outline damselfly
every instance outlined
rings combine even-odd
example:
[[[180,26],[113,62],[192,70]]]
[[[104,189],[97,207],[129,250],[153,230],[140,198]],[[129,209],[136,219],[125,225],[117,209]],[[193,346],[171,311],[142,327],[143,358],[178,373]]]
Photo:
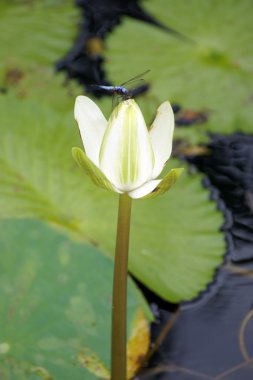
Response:
[[[96,90],[98,92],[102,94],[110,95],[115,96],[113,97],[118,96],[122,98],[122,100],[124,100],[135,97],[135,96],[147,91],[149,87],[147,84],[142,84],[141,86],[133,87],[129,89],[127,87],[137,81],[143,81],[142,77],[150,71],[151,70],[146,70],[146,71],[134,77],[118,86],[95,85],[92,85],[92,88]]]

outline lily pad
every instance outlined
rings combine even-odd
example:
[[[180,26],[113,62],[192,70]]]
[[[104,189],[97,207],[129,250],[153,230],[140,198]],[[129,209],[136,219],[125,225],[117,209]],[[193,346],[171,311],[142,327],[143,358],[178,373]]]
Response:
[[[110,338],[111,300],[113,269],[113,262],[102,255],[97,249],[85,244],[74,242],[60,232],[39,221],[38,220],[0,220],[0,296],[1,300],[0,313],[0,377],[6,380],[51,379],[58,380],[81,379],[94,380],[98,377],[106,377],[110,363]],[[140,355],[144,355],[148,347],[148,324],[143,312],[147,307],[133,282],[129,281],[128,318],[128,334],[131,345],[130,356],[132,375]],[[83,366],[87,367],[97,375],[91,375]],[[94,356],[96,360],[96,368],[94,368]],[[137,340],[138,346],[132,343]],[[142,339],[140,344],[140,330]]]
[[[150,83],[151,87],[149,94],[143,103],[153,103],[153,109],[166,99],[182,105],[187,109],[200,110],[208,110],[209,122],[204,125],[193,128],[181,128],[178,136],[197,141],[206,139],[206,131],[212,131],[229,133],[235,130],[251,131],[252,127],[253,63],[253,46],[251,42],[253,38],[252,20],[253,4],[251,0],[197,1],[180,0],[176,2],[172,0],[157,0],[144,3],[145,8],[161,22],[178,31],[189,39],[189,42],[177,38],[163,30],[153,26],[126,18],[122,24],[107,40],[107,62],[106,67],[114,83],[119,84],[136,74],[143,72],[147,68],[152,70],[145,79]],[[147,115],[151,112],[147,109]]]
[[[77,84],[66,80],[64,75],[56,73],[54,67],[57,60],[66,53],[70,47],[75,35],[79,18],[78,10],[70,0],[59,1],[55,0],[44,1],[40,0],[36,0],[31,3],[24,1],[1,2],[0,7],[0,43],[1,47],[0,58],[0,90],[2,94],[11,93],[21,99],[29,97],[34,99],[37,98],[40,103],[54,104],[54,109],[60,110],[65,109],[82,90]]]
[[[53,65],[58,58],[67,51],[76,32],[76,25],[78,21],[78,10],[70,0],[56,1],[48,1],[38,0],[31,3],[27,2],[4,1],[0,3],[1,35],[1,61],[0,66],[1,70],[8,63],[13,65],[17,64],[22,65],[22,68],[33,68],[37,65]]]
[[[71,156],[71,148],[80,144],[77,128],[75,128],[72,114],[65,111],[60,114],[49,107],[28,100],[18,101],[13,96],[4,96],[0,101],[1,128],[0,153],[1,165],[0,188],[0,217],[22,217],[27,216],[39,218],[59,225],[78,239],[83,239],[99,246],[106,254],[113,255],[116,225],[117,194],[97,188],[78,167]],[[175,302],[194,298],[203,290],[212,279],[216,268],[221,264],[225,248],[225,242],[220,228],[223,222],[222,214],[216,209],[215,203],[210,201],[209,192],[201,186],[201,175],[184,175],[169,193],[154,200],[139,200],[134,202],[131,238],[130,271],[142,282],[163,298]],[[169,160],[169,167],[178,167],[182,164]]]

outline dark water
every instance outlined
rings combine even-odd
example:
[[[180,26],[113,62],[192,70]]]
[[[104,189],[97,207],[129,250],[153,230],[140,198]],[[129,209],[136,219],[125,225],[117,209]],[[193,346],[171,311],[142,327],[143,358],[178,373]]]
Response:
[[[253,380],[253,224],[253,209],[252,205],[253,183],[253,136],[238,133],[229,136],[213,135],[208,147],[211,151],[210,155],[198,156],[187,158],[190,162],[207,175],[204,185],[208,187],[219,205],[224,211],[227,222],[223,229],[227,239],[227,252],[224,264],[217,274],[216,278],[208,291],[203,293],[199,299],[192,303],[181,305],[175,322],[162,343],[149,360],[148,367],[139,375],[139,379],[158,380],[189,380],[198,379]],[[158,336],[175,313],[176,306],[167,304],[147,293],[147,296],[155,306],[157,321],[152,327],[152,340],[155,341]]]
[[[253,346],[252,342],[253,330],[253,317],[250,313],[253,305],[252,293],[253,285],[253,278],[239,273],[234,273],[232,268],[226,266],[219,275],[223,277],[223,284],[210,299],[202,304],[183,306],[175,323],[164,341],[149,361],[149,368],[140,379],[176,379],[180,380],[197,379],[228,379],[249,380],[253,378],[253,367],[247,363],[253,355]],[[161,322],[152,328],[153,340],[172,315],[169,311],[160,308]],[[231,371],[229,376],[225,376],[229,369]]]
[[[239,133],[228,136],[224,136],[214,135],[211,142],[208,146],[212,152],[211,156],[202,156],[196,157],[191,160],[200,170],[207,174],[212,184],[219,190],[221,199],[223,199],[226,206],[232,213],[233,220],[233,224],[230,232],[233,239],[234,248],[231,251],[233,261],[239,263],[253,259],[253,165],[253,135],[247,135]]]

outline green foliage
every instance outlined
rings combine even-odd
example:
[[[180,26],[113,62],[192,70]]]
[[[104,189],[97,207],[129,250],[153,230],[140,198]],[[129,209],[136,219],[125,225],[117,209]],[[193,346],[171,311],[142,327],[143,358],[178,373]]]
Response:
[[[109,369],[110,355],[111,287],[113,274],[113,262],[105,257],[96,249],[88,245],[74,242],[60,232],[38,221],[22,220],[1,220],[0,225],[0,296],[1,300],[0,313],[0,378],[7,380],[49,379],[60,380],[79,380],[83,378],[91,380],[96,378],[79,365],[78,356],[87,349],[96,353],[104,365]],[[138,309],[146,307],[131,280],[129,286],[128,315],[129,335]]]
[[[116,194],[98,189],[76,164],[71,156],[71,147],[82,143],[74,126],[73,116],[67,112],[59,114],[49,107],[28,100],[18,101],[13,97],[4,96],[0,102],[0,111],[2,122],[2,134],[0,144],[1,174],[0,181],[0,217],[18,217],[31,216],[52,222],[63,227],[77,237],[99,245],[110,256],[114,250],[117,198]],[[217,230],[222,223],[222,218],[215,208],[215,204],[210,202],[208,192],[202,188],[199,175],[190,176],[184,175],[168,193],[154,200],[143,200],[135,201],[133,215],[131,242],[130,268],[132,273],[154,291],[164,298],[174,302],[193,298],[203,289],[212,278],[215,269],[221,262],[225,244],[222,234]],[[176,167],[180,166],[178,162],[169,161],[169,166]]]
[[[37,99],[39,103],[53,104],[54,109],[56,109],[60,112],[70,106],[74,101],[75,96],[79,94],[82,90],[74,83],[66,82],[63,75],[55,73],[54,66],[59,59],[63,57],[70,48],[76,32],[76,26],[79,19],[77,10],[71,0],[65,0],[61,1],[53,0],[36,0],[29,2],[24,1],[6,2],[0,3],[0,43],[1,47],[0,56],[0,86],[20,99],[28,98],[33,99]]]
[[[75,163],[71,155],[71,147],[82,145],[73,117],[74,97],[82,93],[83,88],[54,72],[54,64],[70,49],[77,30],[79,14],[73,0],[1,0],[0,7],[0,90],[7,89],[7,94],[0,95],[0,378],[6,380],[65,380],[96,379],[81,364],[100,370],[109,366],[110,303],[112,274],[112,261],[107,257],[113,254],[116,227],[117,195],[97,188]],[[188,37],[192,42],[178,39],[157,28],[126,18],[106,42],[106,71],[116,85],[148,69],[152,70],[145,78],[151,85],[150,93],[138,101],[149,125],[154,117],[157,106],[167,99],[188,109],[207,110],[208,122],[191,128],[176,128],[175,136],[195,143],[208,140],[207,132],[230,133],[236,130],[252,133],[252,65],[253,57],[252,0],[246,0],[190,0],[152,0],[141,3],[155,17]],[[156,199],[134,201],[130,253],[130,271],[149,288],[165,299],[174,302],[193,299],[212,281],[215,270],[221,263],[225,248],[224,236],[220,229],[223,219],[208,191],[202,187],[200,175],[190,174],[186,165],[184,173],[175,186],[166,194]],[[147,307],[134,284],[130,281],[128,312],[129,336],[135,329],[133,324],[140,308],[150,317]],[[107,117],[111,111],[111,99],[103,99],[98,102]],[[166,169],[182,167],[182,163],[170,160]]]
[[[109,360],[109,336],[110,296],[112,261],[86,243],[97,245],[108,256],[114,252],[117,195],[97,188],[75,163],[71,155],[71,147],[82,145],[73,118],[74,97],[83,91],[78,85],[64,81],[64,76],[54,73],[53,66],[70,48],[77,29],[79,16],[72,0],[40,0],[28,1],[16,0],[0,2],[0,86],[7,89],[7,94],[0,95],[0,218],[23,218],[19,220],[0,221],[0,285],[0,325],[7,326],[0,330],[0,376],[7,380],[49,379],[51,375],[57,380],[81,379],[91,380],[95,378],[78,365],[78,353],[91,352],[90,357],[96,355],[108,368]],[[189,6],[187,1],[173,2],[158,1],[145,2],[145,6],[163,21],[195,39],[202,38],[197,45],[186,44],[157,29],[128,20],[110,37],[107,66],[114,81],[120,83],[147,68],[151,69],[152,91],[140,102],[147,120],[152,118],[158,104],[168,98],[189,107],[206,107],[211,110],[209,127],[213,129],[236,123],[237,117],[247,121],[247,100],[242,109],[236,106],[247,99],[251,82],[249,60],[240,61],[240,69],[234,69],[232,55],[237,60],[236,48],[231,43],[225,52],[214,42],[213,33],[208,36],[204,13],[208,3],[191,2],[195,10],[189,18],[183,17]],[[209,192],[201,186],[201,176],[188,174],[187,170],[170,192],[154,200],[139,200],[134,202],[131,236],[130,271],[141,281],[163,298],[175,302],[192,299],[212,280],[215,269],[221,262],[225,247],[223,236],[219,229],[223,220],[214,203],[209,200]],[[146,311],[146,316],[151,317],[135,286],[131,282],[129,290],[128,321],[130,328],[139,306]],[[248,26],[248,1],[233,3],[230,18],[238,30],[240,22]],[[193,140],[203,139],[204,133],[195,128],[194,133],[182,130],[178,133]],[[229,2],[217,2],[209,19],[214,20]],[[108,118],[111,110],[111,99],[98,102]],[[220,109],[225,95],[232,87],[237,89],[224,101],[226,113]],[[180,167],[181,163],[170,161],[169,167]],[[132,50],[131,66],[127,58]],[[220,22],[219,27],[229,36],[225,29]],[[27,217],[37,219],[32,221],[22,219]],[[51,226],[61,227],[61,233]]]
[[[178,302],[182,300],[190,300],[197,296],[212,280],[215,270],[221,263],[225,245],[223,234],[216,228],[222,224],[222,216],[217,210],[215,204],[210,201],[208,192],[203,189],[199,175],[183,175],[169,192],[164,195],[153,200],[141,200],[134,206],[130,253],[130,268],[134,274],[150,288],[163,298],[173,302]],[[172,167],[180,166],[177,162],[171,162]]]
[[[126,18],[121,26],[109,37],[107,53],[107,68],[114,83],[120,83],[148,68],[152,70],[146,78],[151,85],[150,93],[144,101],[147,109],[146,113],[151,117],[150,108],[146,103],[153,104],[152,111],[165,99],[181,104],[184,108],[199,110],[207,109],[209,120],[204,127],[184,128],[177,130],[178,136],[196,142],[206,140],[206,131],[230,133],[236,130],[252,132],[252,99],[253,77],[252,69],[253,55],[253,47],[252,43],[253,35],[252,20],[253,4],[251,0],[236,1],[238,0],[191,1],[157,0],[144,2],[143,6],[160,21],[178,31],[187,37],[189,41],[178,38],[156,27]]]
[[[78,12],[72,1],[68,0],[58,1],[41,1],[2,2],[0,5],[1,21],[1,34],[0,38],[1,44],[1,56],[5,59],[1,59],[0,66],[2,68],[6,65],[18,66],[22,69],[33,69],[37,66],[50,65],[54,64],[71,46],[72,40],[76,32],[76,24],[78,20]]]

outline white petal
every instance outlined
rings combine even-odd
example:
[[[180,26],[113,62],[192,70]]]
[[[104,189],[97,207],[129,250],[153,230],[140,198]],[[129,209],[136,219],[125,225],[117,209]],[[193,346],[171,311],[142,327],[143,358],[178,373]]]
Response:
[[[140,110],[134,100],[130,99],[123,102],[114,110],[105,133],[100,152],[100,167],[108,179],[119,189],[125,193],[139,187],[152,177],[154,162],[154,156],[148,131],[144,119]]]
[[[155,157],[155,164],[153,172],[152,178],[156,178],[161,172],[166,162],[169,158],[171,154],[172,148],[172,142],[174,127],[174,116],[172,108],[169,101],[162,103],[160,107],[158,108],[156,117],[153,123],[149,132],[152,145]]]
[[[143,185],[137,189],[134,190],[128,193],[128,194],[130,197],[135,199],[143,197],[150,193],[158,186],[161,181],[162,180],[152,180],[148,182],[147,182]]]
[[[75,103],[74,115],[79,127],[80,132],[86,155],[96,166],[99,166],[99,154],[100,148],[107,124],[107,121],[101,111],[98,107],[92,100],[87,97],[83,96],[78,96]]]

